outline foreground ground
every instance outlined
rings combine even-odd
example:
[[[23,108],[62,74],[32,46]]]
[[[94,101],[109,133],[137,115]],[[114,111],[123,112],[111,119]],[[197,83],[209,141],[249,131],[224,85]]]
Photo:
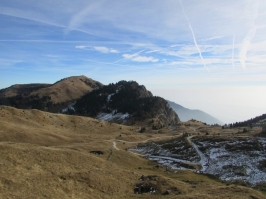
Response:
[[[264,193],[249,187],[232,184],[224,183],[210,177],[189,171],[174,171],[147,160],[137,155],[125,150],[142,142],[147,142],[151,140],[160,140],[180,136],[185,132],[197,135],[208,133],[212,135],[222,133],[220,127],[207,127],[199,123],[187,123],[174,130],[162,129],[154,131],[148,128],[144,133],[138,133],[140,126],[126,126],[108,123],[89,118],[48,113],[35,110],[21,110],[9,107],[0,106],[0,198],[102,198],[254,198],[265,198]],[[228,131],[222,135],[231,136],[240,130]],[[148,192],[141,194],[135,194],[140,192]]]

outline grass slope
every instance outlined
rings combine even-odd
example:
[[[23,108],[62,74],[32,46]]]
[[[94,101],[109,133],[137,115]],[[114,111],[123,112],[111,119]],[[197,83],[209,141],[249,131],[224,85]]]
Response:
[[[182,126],[180,131],[170,131],[166,129],[142,134],[137,133],[138,126],[125,126],[103,122],[91,118],[48,113],[36,110],[22,110],[0,105],[0,198],[68,198],[192,198],[265,198],[262,193],[251,188],[234,185],[227,185],[206,176],[187,171],[179,171],[175,172],[164,167],[159,166],[125,150],[128,147],[135,145],[143,140],[155,138],[157,139],[179,134],[184,130],[189,131],[191,126]],[[159,190],[153,194],[134,194],[134,188],[135,184],[151,184]],[[90,151],[101,151],[104,155],[96,155]],[[163,197],[162,193],[170,193]],[[146,176],[140,181],[141,175]],[[115,143],[119,151],[114,147]]]
[[[36,91],[31,93],[31,95],[35,95],[38,94],[41,96],[51,96],[51,100],[55,103],[66,102],[77,99],[96,88],[98,88],[103,85],[102,84],[98,82],[86,77],[87,76],[71,76],[73,77],[66,78],[48,87],[40,89]]]

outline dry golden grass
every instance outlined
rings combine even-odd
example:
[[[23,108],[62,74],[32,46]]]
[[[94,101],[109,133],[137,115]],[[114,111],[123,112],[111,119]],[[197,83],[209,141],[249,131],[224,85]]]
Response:
[[[185,130],[193,132],[190,126],[183,126],[173,132],[164,128],[161,133],[151,130],[141,134],[137,132],[139,126],[126,126],[104,122],[90,118],[49,113],[36,110],[22,110],[4,106],[0,106],[0,198],[61,198],[133,198],[265,198],[264,194],[251,188],[234,185],[228,185],[203,175],[187,171],[173,171],[165,168],[129,152],[124,149],[147,139],[169,139],[169,136],[180,134]],[[134,194],[134,185],[144,182],[139,180],[142,175],[146,176],[155,176],[153,180],[145,183],[151,183],[158,188],[159,192],[152,194]],[[104,155],[95,155],[90,151],[101,151]],[[171,190],[169,195],[161,195],[167,190]],[[114,147],[114,141],[116,145],[119,150]]]
[[[93,88],[86,84],[85,81],[90,82],[91,82],[93,85],[95,81],[85,76],[74,76],[67,78],[62,81],[45,88],[40,89],[31,93],[31,95],[34,95],[39,94],[40,97],[45,96],[50,96],[53,103],[67,102],[70,101],[77,99],[81,97],[87,93],[92,91],[94,89]]]

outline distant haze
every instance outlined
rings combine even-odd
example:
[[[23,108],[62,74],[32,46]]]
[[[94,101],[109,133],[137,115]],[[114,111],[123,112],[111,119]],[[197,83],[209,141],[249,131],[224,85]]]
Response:
[[[223,125],[223,122],[222,122],[216,118],[215,118],[207,113],[204,112],[200,110],[196,109],[197,110],[192,110],[184,107],[176,103],[169,101],[168,102],[170,106],[178,115],[179,119],[183,122],[185,122],[194,119],[198,121],[200,121],[204,123],[211,124],[209,125],[216,124]]]
[[[238,121],[243,121],[260,115],[266,113],[266,107],[265,96],[266,86],[259,86],[255,87],[233,87],[203,88],[192,87],[192,88],[161,89],[150,89],[154,95],[158,95],[177,103],[190,109],[199,109],[210,114],[225,123],[230,123]]]

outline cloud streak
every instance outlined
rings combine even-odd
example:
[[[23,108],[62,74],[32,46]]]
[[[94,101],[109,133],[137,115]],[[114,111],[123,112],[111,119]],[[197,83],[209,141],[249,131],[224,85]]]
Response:
[[[245,71],[246,67],[246,63],[247,55],[246,55],[248,51],[251,44],[251,41],[255,35],[256,31],[256,28],[254,27],[251,29],[250,29],[247,35],[242,44],[242,46],[241,50],[239,54],[240,62],[242,66],[242,67]]]
[[[233,69],[235,69],[234,58],[235,42],[235,34],[233,38],[232,52],[232,63]]]
[[[210,41],[223,38],[225,36],[214,36],[214,37],[203,39],[200,40],[202,41]]]
[[[245,71],[246,67],[246,65],[247,53],[250,47],[251,43],[251,41],[254,37],[255,36],[257,27],[255,25],[255,20],[257,19],[258,13],[259,4],[259,0],[256,3],[256,7],[254,11],[255,12],[254,15],[255,16],[253,21],[253,25],[252,26],[242,43],[242,47],[239,54],[240,64],[241,62],[242,67]]]
[[[106,47],[104,46],[91,46],[87,45],[89,46],[84,45],[80,45],[75,47],[77,49],[82,49],[84,50],[90,48],[88,49],[92,49],[101,53],[119,53],[119,51],[115,49]]]
[[[182,11],[189,25],[189,27],[191,31],[193,37],[194,43],[197,49],[201,59],[203,63],[205,69],[209,72],[210,72],[208,68],[206,66],[204,59],[203,59],[201,51],[197,43],[196,38],[194,34],[194,32],[188,17],[183,6],[182,0],[180,0],[181,8],[182,6]]]
[[[157,59],[151,56],[147,57],[148,56],[141,56],[137,54],[123,54],[123,58],[125,58],[125,59],[137,62],[151,62],[155,63],[153,62],[157,62],[160,60],[158,59]]]
[[[144,49],[135,53],[130,56],[134,57],[135,55],[135,57],[139,55],[139,53],[140,53],[146,50],[147,48]],[[125,59],[126,57],[123,56],[123,58],[118,60],[113,63],[115,63],[119,62]]]
[[[87,16],[95,10],[97,10],[102,4],[102,2],[98,1],[99,2],[94,2],[90,4],[82,10],[77,13],[71,18],[67,27],[66,32],[67,34],[70,30],[74,30],[79,29],[82,24],[86,22],[86,20]]]
[[[93,46],[94,49],[99,52],[104,53],[119,53],[119,51],[111,48],[109,48],[102,46]]]

